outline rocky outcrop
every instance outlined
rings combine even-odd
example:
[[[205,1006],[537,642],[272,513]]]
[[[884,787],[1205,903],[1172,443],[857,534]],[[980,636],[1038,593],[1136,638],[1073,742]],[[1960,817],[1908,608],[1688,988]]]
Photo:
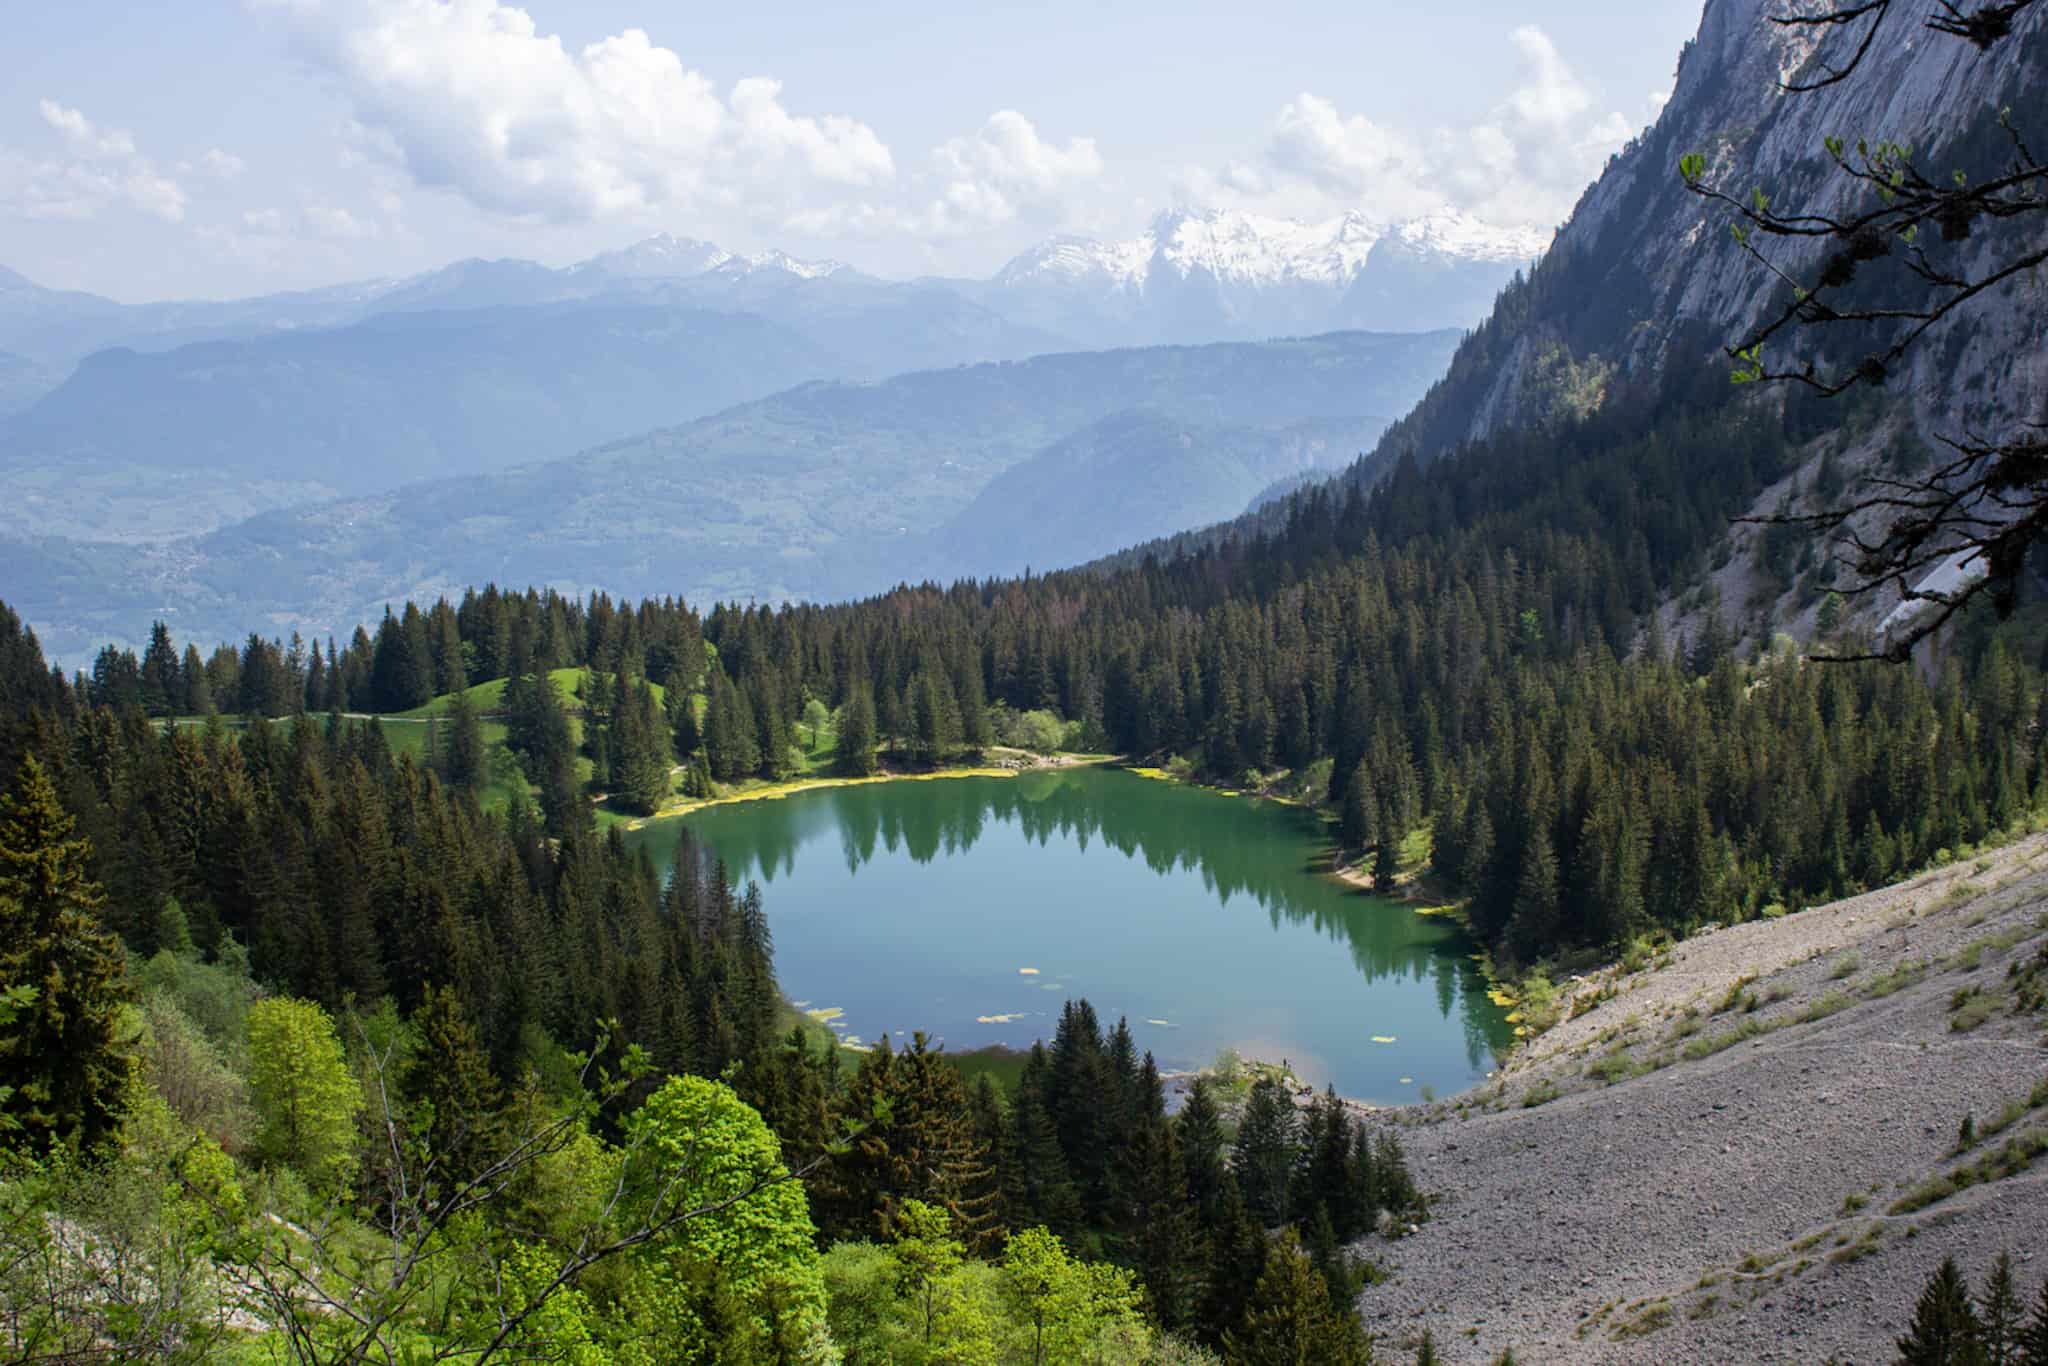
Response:
[[[1816,40],[1816,30],[1772,22],[1788,12],[1820,13],[1821,0],[1708,0],[1698,35],[1681,54],[1673,96],[1654,126],[1613,158],[1529,276],[1506,289],[1489,320],[1470,337],[1437,390],[1386,436],[1382,450],[1416,449],[1426,457],[1465,440],[1541,422],[1558,412],[1561,387],[1585,399],[1589,374],[1624,384],[1649,380],[1673,365],[1717,364],[1715,348],[1735,338],[1776,299],[1772,277],[1732,241],[1726,214],[1685,190],[1677,169],[1680,156],[1697,151],[1707,158],[1707,180],[1740,196],[1761,188],[1779,205],[1840,206],[1851,187],[1824,162],[1824,138],[1894,140],[1921,150],[1921,163],[1937,169],[1969,154],[1981,165],[1999,108],[2010,105],[2037,144],[2048,139],[2037,92],[2048,82],[2048,10],[2024,11],[2013,35],[1987,52],[1920,27],[1920,11],[1902,8],[1852,78],[1817,92],[1787,94],[1780,85],[1845,59],[1853,30]],[[2036,286],[2021,285],[1924,340],[1904,384],[1922,430],[1943,430],[2040,410],[2048,376],[2048,325]],[[1796,273],[1828,245],[1816,241],[1778,257]]]

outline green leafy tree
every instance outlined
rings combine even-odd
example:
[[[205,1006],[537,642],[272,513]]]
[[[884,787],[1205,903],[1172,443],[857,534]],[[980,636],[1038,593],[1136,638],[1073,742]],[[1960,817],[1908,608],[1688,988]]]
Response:
[[[627,1120],[623,1183],[632,1217],[648,1225],[661,1225],[674,1210],[690,1215],[630,1255],[636,1274],[624,1306],[636,1330],[621,1363],[704,1360],[707,1288],[729,1297],[766,1340],[789,1345],[788,1361],[827,1360],[825,1291],[803,1186],[783,1165],[778,1141],[756,1112],[721,1083],[684,1075],[669,1079]]]
[[[364,1102],[363,1091],[350,1068],[331,1019],[317,1003],[287,998],[272,998],[256,1002],[248,1010],[249,1085],[260,1123],[255,1146],[264,1160],[292,1168],[324,1190],[345,1184],[354,1167],[356,1120]]]
[[[41,1148],[72,1138],[92,1146],[111,1133],[131,1061],[120,1024],[120,1010],[128,992],[120,947],[100,923],[104,892],[89,874],[93,852],[59,802],[56,791],[39,760],[24,757],[12,792],[0,801],[0,992],[27,987],[34,998],[19,997],[16,1019],[0,1040],[0,1087],[10,1088],[5,1107],[33,1146]]]
[[[830,712],[822,700],[814,696],[806,697],[801,716],[801,724],[810,731],[809,753],[817,753],[821,731],[830,723],[831,717]]]

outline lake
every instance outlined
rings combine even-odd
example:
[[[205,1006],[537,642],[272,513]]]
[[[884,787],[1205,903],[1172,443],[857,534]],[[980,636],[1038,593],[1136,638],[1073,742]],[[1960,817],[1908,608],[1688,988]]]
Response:
[[[956,1051],[1049,1038],[1063,1000],[1087,996],[1107,1024],[1122,1015],[1162,1068],[1199,1068],[1228,1047],[1248,1057],[1289,1062],[1299,1075],[1353,1097],[1387,1104],[1416,1099],[1425,1085],[1447,1095],[1486,1074],[1512,1030],[1488,998],[1457,927],[1345,886],[1315,870],[1328,845],[1320,820],[1295,807],[1199,790],[1108,768],[1080,767],[1004,777],[970,777],[851,786],[718,807],[647,825],[628,837],[663,863],[672,857],[678,818],[725,860],[735,885],[762,884],[782,990],[854,1043],[923,1029]]]

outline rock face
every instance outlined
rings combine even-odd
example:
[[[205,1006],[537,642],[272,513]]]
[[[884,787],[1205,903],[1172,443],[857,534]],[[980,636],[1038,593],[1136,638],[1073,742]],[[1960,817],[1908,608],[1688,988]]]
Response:
[[[1732,242],[1727,214],[1686,191],[1677,172],[1679,157],[1695,151],[1707,157],[1707,181],[1742,199],[1762,188],[1778,208],[1864,203],[1824,161],[1824,138],[1894,140],[1918,149],[1929,172],[1996,161],[1995,113],[2007,104],[2036,145],[2048,137],[2038,93],[2048,79],[2048,10],[2023,11],[2012,35],[1988,52],[1920,27],[1921,9],[1899,10],[1852,77],[1817,92],[1785,93],[1780,82],[1814,78],[1852,52],[1857,30],[1833,33],[1772,23],[1774,15],[1823,12],[1821,0],[1708,0],[1698,35],[1681,54],[1674,94],[1654,126],[1609,162],[1524,286],[1510,290],[1461,350],[1444,384],[1386,437],[1386,449],[1417,448],[1427,456],[1464,440],[1545,420],[1566,391],[1601,399],[1618,382],[1646,379],[1669,366],[1707,363],[1776,300],[1771,277]],[[1923,339],[1907,380],[1923,431],[2040,409],[2048,365],[2048,312],[2024,285]],[[1824,241],[1775,257],[1794,272],[1812,265]],[[1981,233],[1967,253],[1988,251]]]

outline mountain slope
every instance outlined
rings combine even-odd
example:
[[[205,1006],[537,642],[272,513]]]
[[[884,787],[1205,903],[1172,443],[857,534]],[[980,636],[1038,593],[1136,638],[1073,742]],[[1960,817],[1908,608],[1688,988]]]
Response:
[[[847,367],[835,355],[782,326],[757,318],[689,309],[584,307],[393,315],[350,327],[241,341],[202,343],[150,355],[121,349],[92,356],[60,388],[0,427],[0,473],[24,477],[55,467],[75,481],[139,475],[126,496],[79,501],[16,500],[0,517],[0,526],[116,539],[157,534],[165,516],[180,518],[187,534],[243,503],[251,481],[272,483],[277,498],[303,502],[307,486],[356,495],[426,478],[480,472],[570,452],[597,440],[689,418]]]
[[[1196,428],[1265,428],[1329,418],[1351,451],[1372,414],[1406,407],[1438,371],[1457,338],[1349,333],[1294,341],[1070,354],[912,374],[873,384],[816,383],[565,459],[262,516],[170,545],[128,548],[43,545],[9,592],[57,655],[97,638],[138,639],[164,603],[181,607],[180,634],[240,636],[255,621],[323,632],[349,628],[388,598],[426,595],[492,579],[626,593],[680,593],[693,600],[845,597],[917,575],[983,573],[974,538],[938,545],[928,534],[962,512],[997,475],[1101,420],[1141,405]],[[1083,559],[1131,538],[1120,515],[1123,445],[1102,436],[1048,463],[1041,507],[1068,495],[1092,510],[1076,552]],[[1229,514],[1280,471],[1323,456],[1301,432],[1274,432],[1270,453],[1251,450],[1266,437],[1245,431],[1225,443],[1247,472],[1204,484],[1216,501],[1182,504],[1205,521]],[[79,563],[101,566],[98,603],[77,591]],[[39,564],[67,575],[62,604],[38,582]],[[1161,448],[1143,454],[1165,479]],[[73,629],[88,607],[96,630]]]
[[[1386,424],[1382,418],[1322,419],[1269,427],[1233,426],[1186,422],[1156,411],[1114,413],[998,474],[933,540],[931,577],[1016,575],[1030,568],[1080,564],[1112,546],[1169,534],[1243,507],[1276,480],[1339,467],[1369,445]]]

